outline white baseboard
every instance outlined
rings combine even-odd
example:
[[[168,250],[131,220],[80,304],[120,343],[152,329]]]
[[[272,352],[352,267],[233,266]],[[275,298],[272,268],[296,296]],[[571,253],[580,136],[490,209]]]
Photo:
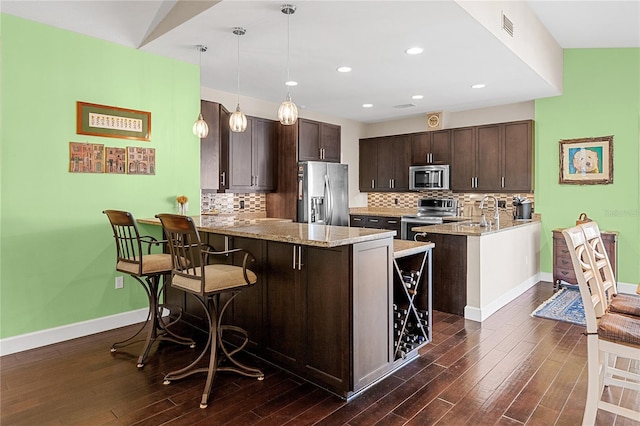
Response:
[[[618,281],[617,286],[618,292],[623,293],[632,294],[636,294],[638,284],[625,283],[619,282]],[[553,274],[546,272],[540,272],[539,275],[541,281],[549,282],[553,282]]]
[[[481,322],[487,319],[491,315],[515,299],[540,281],[540,273],[538,273],[502,295],[482,308],[473,307],[469,305],[465,306],[464,315],[465,319]]]
[[[540,281],[550,282],[553,283],[553,274],[549,272],[540,272],[539,275]]]
[[[619,293],[636,294],[638,288],[637,284],[626,283],[622,283],[618,282],[617,285],[617,289]]]
[[[80,322],[53,328],[11,337],[0,340],[0,356],[7,355],[52,344],[109,330],[145,321],[148,313],[148,307],[136,310],[127,312]]]

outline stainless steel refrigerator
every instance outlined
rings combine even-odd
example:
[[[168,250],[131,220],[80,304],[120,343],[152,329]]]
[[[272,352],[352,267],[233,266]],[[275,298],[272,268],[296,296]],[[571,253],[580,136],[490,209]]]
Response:
[[[316,224],[344,226],[349,226],[348,189],[348,166],[344,164],[310,161],[298,163],[298,174],[297,221]]]

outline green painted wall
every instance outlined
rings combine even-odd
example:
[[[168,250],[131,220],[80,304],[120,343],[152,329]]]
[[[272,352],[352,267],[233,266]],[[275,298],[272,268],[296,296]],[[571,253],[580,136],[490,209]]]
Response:
[[[566,50],[564,56],[564,88],[561,96],[535,101],[536,139],[536,211],[542,214],[543,234],[541,261],[541,271],[552,272],[552,228],[573,226],[578,215],[583,212],[598,222],[601,229],[619,231],[619,281],[634,284],[640,281],[640,58],[640,49],[576,49]],[[559,185],[558,180],[559,156],[559,140],[603,136],[614,135],[614,183],[607,185]]]
[[[2,40],[1,85],[2,95],[1,128],[0,287],[0,337],[3,338],[146,307],[146,297],[140,285],[127,276],[123,290],[114,290],[115,249],[107,217],[100,212],[108,208],[129,210],[137,217],[150,217],[159,212],[176,212],[175,197],[183,193],[193,200],[199,200],[199,141],[190,131],[199,109],[199,70],[196,66],[2,14],[1,18]],[[69,141],[98,143],[116,147],[139,146],[156,148],[157,171],[155,176],[91,174],[73,174],[68,172]],[[76,100],[147,111],[152,113],[152,142],[76,135]],[[159,234],[155,227],[142,227],[142,232]]]

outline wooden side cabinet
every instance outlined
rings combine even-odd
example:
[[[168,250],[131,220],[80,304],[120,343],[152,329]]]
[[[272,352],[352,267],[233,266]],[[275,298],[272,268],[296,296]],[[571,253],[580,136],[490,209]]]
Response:
[[[553,288],[554,292],[558,290],[560,285],[561,281],[574,285],[578,284],[573,267],[570,253],[562,233],[562,228],[553,229]],[[614,231],[601,231],[601,237],[603,242],[614,272],[616,279],[618,275],[617,260],[617,242],[618,232]]]

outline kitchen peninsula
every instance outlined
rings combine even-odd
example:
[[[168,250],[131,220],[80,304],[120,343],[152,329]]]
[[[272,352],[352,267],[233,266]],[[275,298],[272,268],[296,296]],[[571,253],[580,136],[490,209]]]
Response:
[[[481,227],[476,219],[430,226],[413,227],[413,231],[425,233],[424,238],[434,243],[438,248],[433,255],[433,309],[461,315],[468,319],[481,322],[502,307],[538,282],[540,259],[540,235],[541,223],[539,218],[524,221],[501,217],[498,226]]]
[[[250,338],[249,351],[346,399],[350,398],[402,366],[417,356],[417,347],[397,358],[397,346],[394,341],[394,288],[400,279],[394,271],[403,260],[412,269],[416,269],[416,257],[430,255],[433,244],[401,241],[394,251],[394,231],[306,224],[274,219],[255,219],[243,224],[234,219],[229,225],[216,216],[201,216],[193,218],[203,240],[219,250],[226,248],[245,248],[252,252],[257,261],[249,267],[258,275],[258,284],[237,296],[225,322],[247,329]],[[420,308],[429,316],[428,336],[430,340],[430,272],[428,263],[421,276],[424,293]],[[157,219],[140,219],[139,223],[159,225]],[[188,298],[177,302],[192,311]],[[224,261],[239,262],[231,256]]]

